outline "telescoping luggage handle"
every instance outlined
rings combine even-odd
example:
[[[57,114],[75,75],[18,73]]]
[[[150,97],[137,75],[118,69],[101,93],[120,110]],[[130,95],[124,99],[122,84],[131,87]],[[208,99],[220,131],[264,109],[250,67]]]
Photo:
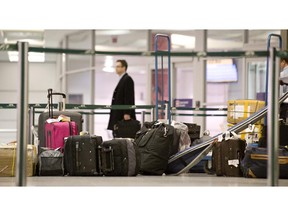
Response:
[[[65,111],[66,99],[66,94],[62,93],[53,92],[52,88],[48,89],[48,96],[47,94],[48,102],[48,106],[49,118],[53,118],[53,95],[58,95],[62,96],[63,100],[63,101],[62,107],[61,107],[59,102],[59,111]]]
[[[102,156],[101,154],[103,161],[101,165],[102,167],[102,171],[105,172],[110,172],[114,171],[114,157],[113,150],[111,146],[107,147],[109,148],[102,147]]]
[[[171,63],[170,65],[171,59],[171,45],[170,38],[168,35],[162,34],[156,34],[154,38],[155,60],[155,84],[156,104],[156,110],[155,108],[156,114],[156,120],[158,120],[158,108],[159,104],[158,91],[159,93],[158,84],[159,84],[158,79],[158,40],[160,37],[165,38],[167,39],[168,47],[168,101],[167,118],[169,122],[170,125],[171,123]],[[163,55],[161,55],[161,64],[162,84],[162,88],[161,95],[162,99],[161,110],[164,106],[164,88],[163,90],[164,84],[164,76],[163,59]]]
[[[269,64],[269,56],[267,56],[266,65],[266,85],[265,92],[266,90],[265,99],[265,104],[267,107],[268,101],[268,82],[269,74],[268,76]],[[278,38],[279,40],[279,48],[282,49],[282,39],[281,35],[277,34],[269,34],[268,38],[267,47],[267,49],[268,53],[270,48],[271,42],[271,38],[274,37]],[[264,125],[267,125],[267,117],[265,117]]]

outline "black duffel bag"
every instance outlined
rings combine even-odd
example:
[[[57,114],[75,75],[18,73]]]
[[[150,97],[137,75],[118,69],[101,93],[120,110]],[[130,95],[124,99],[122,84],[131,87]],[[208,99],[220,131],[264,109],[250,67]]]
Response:
[[[241,164],[241,168],[243,172],[244,177],[251,178],[267,178],[267,170],[268,152],[267,148],[262,148],[258,147],[256,148],[252,147],[254,148],[248,149],[246,150],[244,159],[242,160]],[[288,151],[286,147],[281,147],[279,150],[279,155],[278,159],[279,165],[279,178],[287,179],[288,177]]]
[[[167,168],[169,157],[171,153],[171,149],[173,144],[174,127],[163,123],[157,122],[151,123],[145,123],[142,129],[137,132],[135,141],[138,146],[140,154],[140,161],[141,159],[140,168],[140,174],[145,175],[162,175]]]

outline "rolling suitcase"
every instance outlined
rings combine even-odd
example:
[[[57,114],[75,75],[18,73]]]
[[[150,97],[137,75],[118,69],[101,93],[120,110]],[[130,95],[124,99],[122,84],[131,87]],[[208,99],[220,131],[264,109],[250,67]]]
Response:
[[[74,121],[77,126],[78,130],[78,132],[82,131],[82,124],[83,120],[81,114],[76,112],[66,111],[65,110],[66,95],[62,93],[54,93],[53,94],[52,89],[48,89],[48,96],[47,94],[49,112],[44,112],[40,114],[38,121],[38,133],[39,145],[38,149],[40,153],[41,147],[46,147],[46,137],[45,130],[46,120],[50,118],[58,118],[61,114],[70,117],[72,123]],[[63,98],[63,110],[59,111],[53,111],[53,107],[52,96],[54,95],[61,95]]]
[[[77,136],[72,136],[68,137],[65,141],[64,156],[64,163],[65,173],[70,176],[95,176],[102,175],[100,168],[101,164],[100,155],[100,146],[103,142],[101,136],[95,136],[85,135],[81,136],[79,135]]]
[[[101,166],[104,176],[135,176],[139,173],[140,161],[139,152],[134,140],[127,138],[115,138],[115,139],[108,141],[103,142],[101,149]]]
[[[139,131],[141,128],[141,123],[137,120],[132,119],[130,120],[124,120],[118,121],[118,123],[114,125],[114,127],[113,134],[114,138],[130,138],[135,139],[135,136],[138,130]]]
[[[78,135],[78,130],[77,126],[75,122],[55,122],[53,123],[45,123],[46,147],[50,149],[60,149],[62,152],[64,148],[64,139],[67,137],[75,135]]]
[[[215,171],[216,175],[219,176],[239,177],[243,176],[242,171],[240,167],[241,162],[244,157],[244,153],[246,146],[246,142],[240,139],[229,139],[221,142],[217,142],[214,146],[212,152],[212,170]]]
[[[267,167],[268,153],[267,148],[256,147],[252,147],[252,148],[246,150],[244,159],[241,162],[241,168],[243,172],[244,177],[251,178],[267,178]],[[288,179],[288,152],[287,148],[281,147],[279,150],[279,155],[278,159],[279,165],[279,178],[284,179]]]

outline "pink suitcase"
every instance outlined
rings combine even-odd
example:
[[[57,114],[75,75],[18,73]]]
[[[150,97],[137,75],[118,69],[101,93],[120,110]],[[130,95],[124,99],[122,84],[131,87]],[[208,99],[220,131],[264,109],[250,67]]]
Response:
[[[74,135],[79,135],[78,132],[78,128],[76,123],[72,121],[73,122],[63,122],[45,123],[46,144],[46,147],[50,149],[55,149],[60,148],[62,152],[64,149],[64,138],[67,137]]]

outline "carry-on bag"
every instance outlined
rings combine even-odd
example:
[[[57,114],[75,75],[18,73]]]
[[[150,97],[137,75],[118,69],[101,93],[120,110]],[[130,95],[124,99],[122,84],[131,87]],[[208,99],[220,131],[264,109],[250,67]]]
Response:
[[[175,131],[177,131],[176,133],[176,137],[178,133],[178,137],[180,134],[179,140],[177,140],[177,139],[173,141],[177,143],[173,143],[174,146],[175,144],[175,149],[177,144],[178,146],[177,152],[176,153],[174,149],[174,152],[171,152],[171,155],[174,154],[178,153],[180,151],[182,151],[190,147],[191,146],[191,142],[190,138],[188,134],[188,126],[183,123],[174,121],[173,120],[171,126],[173,126]],[[175,139],[175,137],[173,138]]]
[[[267,148],[256,147],[252,147],[252,148],[246,150],[244,159],[241,162],[241,168],[243,172],[244,177],[251,178],[267,178],[267,169],[268,153]],[[286,147],[280,147],[279,152],[278,162],[279,164],[279,178],[286,179],[288,178],[288,151]]]
[[[72,124],[72,125],[76,125],[77,127],[78,132],[82,131],[82,123],[83,121],[82,116],[80,113],[69,111],[65,111],[66,99],[66,95],[63,93],[58,93],[52,92],[52,89],[48,89],[48,96],[47,94],[48,102],[48,112],[44,112],[40,114],[38,121],[38,133],[39,145],[38,149],[40,153],[41,147],[46,147],[50,145],[46,145],[47,138],[46,137],[45,128],[47,119],[56,119],[61,115],[63,115],[69,117]],[[60,107],[59,107],[59,111],[54,111],[53,108],[53,98],[52,100],[53,95],[58,95],[62,96],[63,102],[63,108],[60,109]],[[76,134],[76,131],[75,133],[72,134]]]
[[[242,171],[240,167],[240,164],[243,158],[244,158],[244,154],[246,146],[246,142],[238,138],[233,137],[233,138],[228,139],[230,138],[225,137],[225,139],[220,142],[216,142],[213,147],[212,154],[212,170],[214,170],[217,176],[222,176],[239,177],[243,176]],[[227,132],[226,135],[227,137]]]
[[[197,125],[198,124],[189,123],[185,123],[183,124],[187,125],[188,129],[188,134],[191,140],[191,144],[192,143],[196,140],[200,138],[200,136],[201,126]]]
[[[95,176],[102,175],[100,168],[101,164],[100,155],[100,146],[103,141],[101,136],[96,136],[84,135],[82,136],[78,135],[76,136],[72,136],[68,137],[65,141],[64,153],[64,163],[65,173],[70,176]]]
[[[280,137],[279,142],[279,146],[286,147],[284,146],[288,146],[288,125],[284,124],[285,123],[280,123],[279,126],[279,133]],[[266,148],[267,146],[267,126],[263,126],[262,135],[262,136],[259,140],[259,147]]]
[[[140,158],[138,149],[133,139],[127,138],[116,138],[109,141],[105,141],[101,146],[101,168],[105,176],[135,176],[139,173],[140,163]]]
[[[64,163],[63,154],[61,151],[52,149],[46,149],[41,152],[39,156],[39,162],[38,160],[39,166],[39,176],[63,176],[64,174]]]
[[[136,138],[136,142],[138,147],[139,147],[141,163],[140,164],[140,173],[144,175],[162,175],[167,168],[168,161],[173,143],[174,130],[173,126],[158,122],[154,122],[151,128],[147,128],[144,124],[144,127],[137,133]]]
[[[131,119],[129,120],[123,120],[119,121],[114,125],[114,129],[113,132],[114,138],[130,138],[135,139],[135,136],[138,130],[139,131],[141,128],[141,123],[137,120]]]

